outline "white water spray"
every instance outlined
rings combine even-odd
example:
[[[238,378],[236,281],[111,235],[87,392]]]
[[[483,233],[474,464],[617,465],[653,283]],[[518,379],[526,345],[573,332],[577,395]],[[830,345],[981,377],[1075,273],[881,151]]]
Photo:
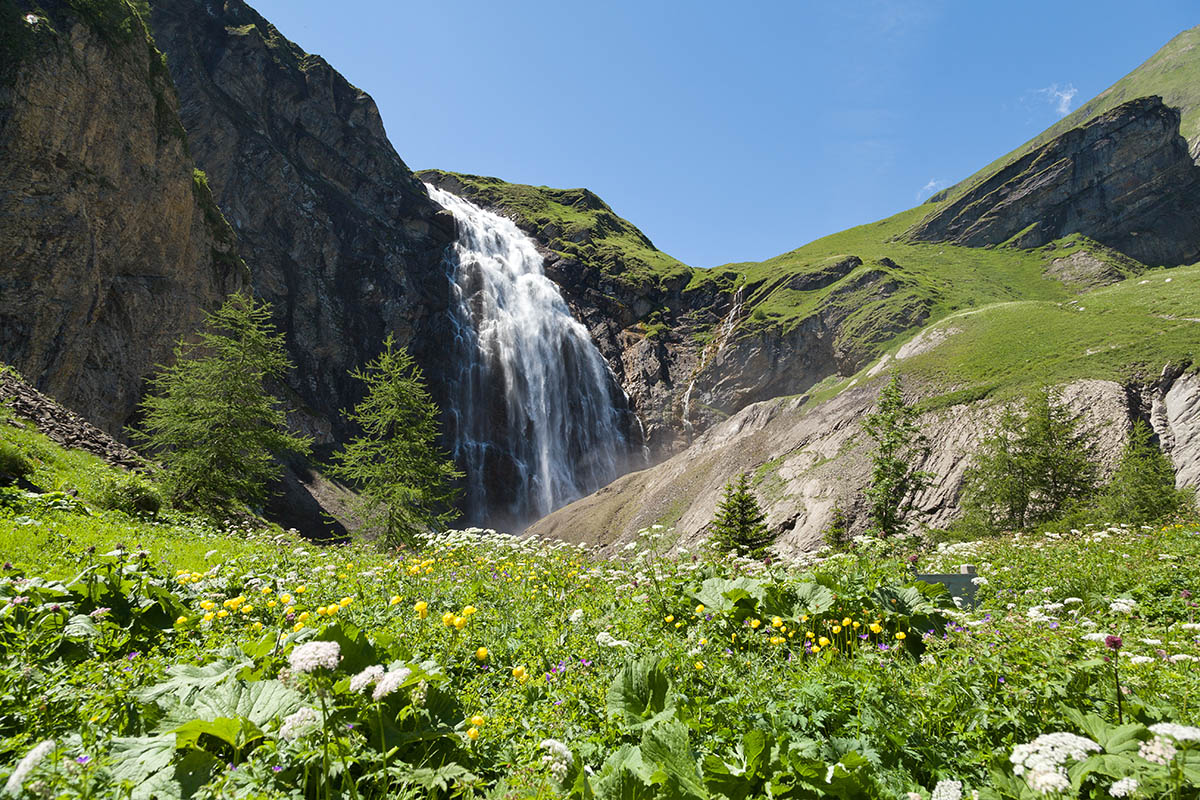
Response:
[[[453,279],[458,375],[451,382],[449,415],[455,459],[467,473],[465,513],[472,524],[499,519],[510,525],[535,519],[610,482],[624,470],[630,448],[630,417],[627,401],[584,326],[574,319],[556,285],[543,274],[543,261],[532,241],[510,220],[483,209],[455,195],[426,184],[431,198],[456,216],[458,236],[446,255]]]

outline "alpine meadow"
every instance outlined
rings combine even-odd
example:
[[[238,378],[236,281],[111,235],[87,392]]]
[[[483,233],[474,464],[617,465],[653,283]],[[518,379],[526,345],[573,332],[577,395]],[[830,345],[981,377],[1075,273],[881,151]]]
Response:
[[[567,9],[531,0],[504,5],[263,2],[281,26],[329,50],[309,53],[242,0],[0,0],[0,795],[41,800],[450,800],[1036,800],[1200,797],[1200,25],[1179,32],[1177,0],[1138,7],[1040,8],[1018,41],[1001,41],[1035,10],[931,3],[671,9],[624,2]],[[676,238],[692,230],[687,260],[732,241],[746,256],[830,218],[848,202],[869,221],[762,260],[698,267],[667,254],[613,206]],[[1108,82],[1147,30],[1166,45],[1089,100],[1064,77],[1036,90],[1013,88],[1034,73]],[[929,178],[912,209],[884,208],[907,166],[953,170],[967,152],[977,171],[956,183]],[[470,172],[490,159],[510,178],[538,181],[569,166],[598,190],[531,185]],[[945,144],[987,102],[995,129]],[[378,94],[379,104],[330,65],[334,57]],[[446,159],[414,172],[400,154]]]

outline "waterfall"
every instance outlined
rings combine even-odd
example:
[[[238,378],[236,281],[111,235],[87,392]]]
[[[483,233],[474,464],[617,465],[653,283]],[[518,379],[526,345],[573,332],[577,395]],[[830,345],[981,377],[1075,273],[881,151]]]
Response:
[[[744,286],[739,286],[733,296],[730,309],[722,323],[720,331],[714,338],[702,351],[698,363],[686,388],[683,398],[681,420],[685,429],[690,436],[694,426],[690,420],[691,398],[698,377],[703,370],[723,349],[727,343],[740,319],[743,303],[743,294]]]
[[[628,401],[583,325],[574,319],[556,285],[543,274],[543,261],[533,242],[510,220],[483,209],[455,195],[426,184],[431,198],[456,216],[457,239],[446,252],[446,267],[453,280],[456,365],[450,371],[447,432],[456,462],[466,472],[464,510],[468,524],[522,525],[610,482],[627,468],[632,428]]]

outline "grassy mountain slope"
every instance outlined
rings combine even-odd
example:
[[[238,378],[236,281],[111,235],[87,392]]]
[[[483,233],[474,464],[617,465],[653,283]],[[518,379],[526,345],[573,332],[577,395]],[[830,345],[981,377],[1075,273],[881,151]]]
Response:
[[[1195,154],[1200,146],[1200,48],[1200,26],[1196,26],[1177,35],[1139,67],[1040,134],[962,181],[934,196],[933,200],[943,200],[955,197],[1046,142],[1130,100],[1153,95],[1161,96],[1167,105],[1178,108],[1182,113],[1181,132]]]

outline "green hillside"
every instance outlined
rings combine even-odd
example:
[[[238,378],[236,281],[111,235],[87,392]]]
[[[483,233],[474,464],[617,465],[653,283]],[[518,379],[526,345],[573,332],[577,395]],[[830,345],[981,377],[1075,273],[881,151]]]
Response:
[[[1036,148],[1069,130],[1080,126],[1099,115],[1135,98],[1157,95],[1168,105],[1179,109],[1181,113],[1181,133],[1195,152],[1200,136],[1200,61],[1195,51],[1200,44],[1200,25],[1177,35],[1138,68],[1034,138],[934,197],[939,200],[952,198]]]

